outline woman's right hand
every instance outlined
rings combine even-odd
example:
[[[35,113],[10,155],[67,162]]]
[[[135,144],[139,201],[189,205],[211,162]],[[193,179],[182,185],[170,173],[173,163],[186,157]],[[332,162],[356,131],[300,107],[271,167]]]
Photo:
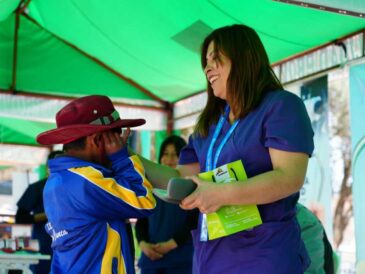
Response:
[[[223,184],[218,184],[206,181],[200,179],[196,176],[186,177],[192,180],[197,184],[197,189],[191,194],[183,199],[180,204],[180,207],[185,210],[191,210],[195,208],[199,209],[201,213],[207,214],[215,212],[224,205],[223,203],[222,196],[224,196],[224,190],[222,190]]]
[[[156,251],[155,246],[156,245],[143,241],[140,242],[140,247],[142,251],[147,257],[153,261],[156,260],[160,259],[164,256],[162,254]]]

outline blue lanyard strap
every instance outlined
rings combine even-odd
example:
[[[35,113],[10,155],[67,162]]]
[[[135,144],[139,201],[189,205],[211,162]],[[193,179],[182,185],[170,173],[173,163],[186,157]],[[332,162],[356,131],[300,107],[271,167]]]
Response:
[[[225,121],[229,116],[230,108],[228,103],[225,108],[225,112],[224,115],[221,115],[217,125],[214,132],[212,139],[207,152],[206,163],[206,167],[205,171],[210,171],[216,168],[219,156],[224,146],[237,126],[240,120],[235,121],[231,126],[228,132],[219,145],[216,151],[214,157],[214,161],[212,165],[213,158],[212,155],[214,146],[219,136]],[[206,214],[202,215],[201,229],[200,240],[203,241],[208,241],[207,218]]]
[[[216,151],[214,157],[214,161],[212,165],[213,157],[212,158],[213,150],[213,149],[216,142],[222,129],[224,122],[229,116],[230,108],[228,104],[227,104],[225,108],[225,111],[224,115],[221,115],[217,125],[214,132],[211,142],[208,149],[206,160],[206,167],[205,171],[208,171],[212,170],[216,168],[219,156],[224,146],[237,126],[240,120],[236,120],[231,126],[225,137],[223,139],[219,145]]]

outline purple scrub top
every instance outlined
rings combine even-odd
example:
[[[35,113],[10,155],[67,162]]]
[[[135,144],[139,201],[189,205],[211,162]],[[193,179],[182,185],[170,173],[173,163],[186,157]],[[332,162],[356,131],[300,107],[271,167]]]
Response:
[[[295,217],[295,206],[299,197],[299,192],[273,203],[258,206],[263,224],[251,230],[241,232],[225,237],[205,242],[200,241],[200,222],[196,231],[192,231],[195,251],[194,256],[194,274],[220,274],[224,273],[235,274],[290,274],[303,273],[310,263],[309,259],[300,236],[300,229]],[[240,159],[244,165],[248,178],[255,176],[273,169],[268,149],[269,148],[292,152],[300,152],[311,155],[314,149],[313,138],[313,132],[309,118],[302,100],[297,96],[289,92],[281,90],[268,92],[257,107],[241,120],[221,152],[218,160],[217,167]],[[179,165],[199,162],[202,173],[205,168],[207,151],[215,129],[216,125],[212,125],[209,131],[208,137],[204,138],[194,135],[190,136],[188,145],[181,151]],[[221,132],[213,149],[213,155],[230,127],[229,121],[225,121]]]

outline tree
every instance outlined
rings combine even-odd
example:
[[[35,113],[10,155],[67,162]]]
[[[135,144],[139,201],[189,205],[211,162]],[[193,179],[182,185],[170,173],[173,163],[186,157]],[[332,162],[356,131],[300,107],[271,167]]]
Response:
[[[334,192],[338,194],[338,198],[336,200],[333,219],[334,239],[334,244],[337,249],[344,239],[344,232],[350,221],[353,215],[352,197],[351,166],[351,145],[349,107],[349,94],[348,72],[346,68],[332,74],[335,76],[329,79],[329,127],[331,139],[332,154],[331,155],[332,179]]]

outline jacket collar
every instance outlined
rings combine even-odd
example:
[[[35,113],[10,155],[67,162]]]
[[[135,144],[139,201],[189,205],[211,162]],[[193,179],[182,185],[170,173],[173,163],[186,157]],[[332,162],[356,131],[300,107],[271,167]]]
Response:
[[[104,166],[91,162],[80,159],[75,157],[62,155],[48,161],[48,166],[50,170],[51,173],[71,169],[69,168],[74,168],[85,167],[90,166],[102,171],[104,173],[111,173],[113,172],[109,169],[104,167]]]

